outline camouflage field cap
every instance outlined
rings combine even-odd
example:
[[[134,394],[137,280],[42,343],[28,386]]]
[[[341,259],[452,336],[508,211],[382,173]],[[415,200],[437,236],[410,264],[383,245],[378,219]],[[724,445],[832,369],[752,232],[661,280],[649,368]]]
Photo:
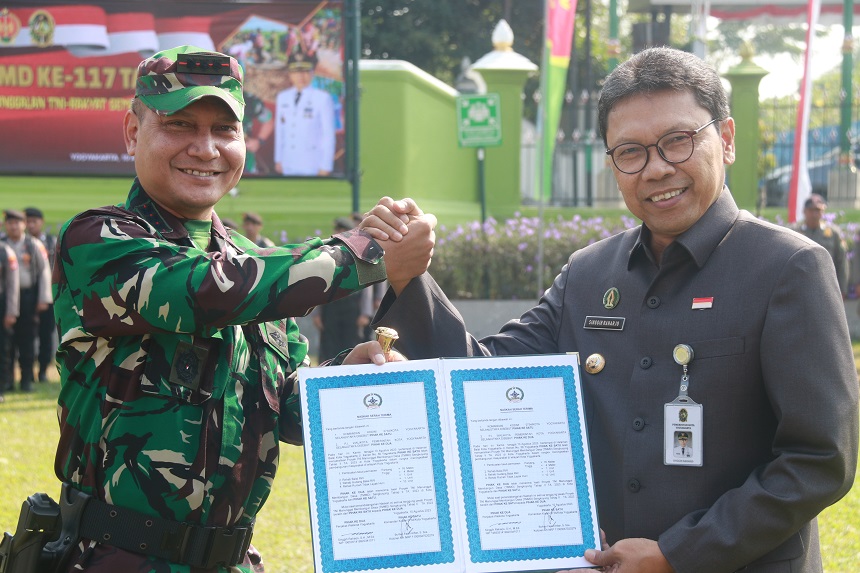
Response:
[[[171,115],[203,97],[210,96],[217,97],[229,105],[238,120],[243,120],[245,106],[242,90],[243,73],[241,67],[235,59],[227,55],[186,45],[159,52],[139,63],[136,85],[135,96],[156,113],[163,115]]]

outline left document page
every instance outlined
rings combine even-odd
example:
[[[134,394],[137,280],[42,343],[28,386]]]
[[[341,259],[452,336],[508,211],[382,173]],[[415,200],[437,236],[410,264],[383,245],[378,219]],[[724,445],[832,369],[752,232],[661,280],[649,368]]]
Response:
[[[303,416],[306,467],[316,573],[331,573],[401,569],[423,573],[456,573],[463,570],[459,525],[452,516],[456,482],[450,459],[450,438],[445,408],[436,360],[389,363],[383,366],[345,366],[301,369],[299,374]]]

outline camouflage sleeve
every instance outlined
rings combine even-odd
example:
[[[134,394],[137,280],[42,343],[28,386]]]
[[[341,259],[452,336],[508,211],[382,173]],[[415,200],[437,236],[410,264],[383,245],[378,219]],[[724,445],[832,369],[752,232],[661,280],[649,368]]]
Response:
[[[382,251],[368,235],[356,232],[327,240],[313,239],[297,245],[240,252],[229,243],[223,243],[220,252],[208,252],[162,239],[143,219],[122,215],[123,211],[106,209],[84,213],[68,223],[58,238],[59,286],[56,290],[59,303],[74,309],[86,331],[99,336],[142,334],[154,330],[189,333],[207,336],[226,326],[269,321],[286,317],[305,315],[313,307],[345,296],[380,278],[380,266],[384,277]]]

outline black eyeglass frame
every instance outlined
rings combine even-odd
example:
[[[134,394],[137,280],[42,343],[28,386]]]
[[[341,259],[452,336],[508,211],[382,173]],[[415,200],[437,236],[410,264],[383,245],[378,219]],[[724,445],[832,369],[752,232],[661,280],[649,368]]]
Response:
[[[678,164],[683,163],[691,158],[695,150],[695,143],[694,136],[698,134],[705,129],[714,123],[723,120],[719,118],[714,118],[705,124],[694,130],[679,130],[668,132],[662,135],[654,144],[644,145],[633,142],[623,142],[610,149],[607,149],[605,153],[612,158],[613,163],[618,170],[626,174],[635,174],[644,170],[650,160],[650,154],[647,150],[651,147],[655,147],[661,158],[668,163],[673,164]],[[620,147],[627,145],[639,145],[645,149],[645,161],[641,168],[635,171],[626,171],[619,167],[614,156],[614,152]],[[677,161],[673,161],[667,158],[659,145],[662,140],[667,137],[676,134],[683,134],[690,138],[691,144],[690,154],[685,159]]]

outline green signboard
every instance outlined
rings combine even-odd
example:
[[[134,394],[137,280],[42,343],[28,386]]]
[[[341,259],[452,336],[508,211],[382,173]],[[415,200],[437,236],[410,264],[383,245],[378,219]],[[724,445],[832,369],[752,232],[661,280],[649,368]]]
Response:
[[[474,94],[457,96],[457,105],[458,141],[460,147],[490,147],[502,145],[500,106],[500,98],[498,94],[491,93],[489,94]]]

